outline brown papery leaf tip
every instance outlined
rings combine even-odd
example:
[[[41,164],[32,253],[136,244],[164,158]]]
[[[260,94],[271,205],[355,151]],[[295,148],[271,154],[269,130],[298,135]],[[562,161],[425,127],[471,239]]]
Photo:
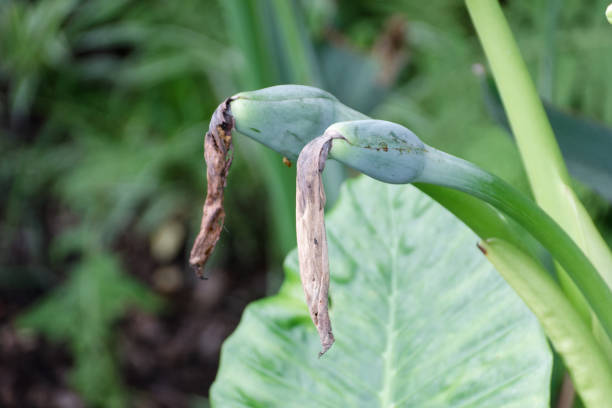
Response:
[[[321,177],[330,148],[332,140],[339,136],[329,135],[324,135],[313,140],[302,149],[297,161],[296,204],[296,228],[300,276],[307,304],[311,318],[319,334],[322,350],[319,355],[323,355],[332,345],[334,341],[328,310],[329,272],[328,252],[324,220],[325,194]]]
[[[204,156],[207,168],[207,193],[204,205],[200,230],[190,254],[190,263],[199,278],[204,279],[204,266],[219,239],[223,226],[225,215],[223,204],[223,194],[229,170],[233,157],[232,132],[234,125],[234,120],[230,110],[231,97],[217,107],[212,117],[208,131],[205,136],[204,143]]]
[[[319,353],[319,358],[325,354],[331,347],[333,344],[335,340],[333,334],[330,328],[330,330],[325,337],[321,339],[322,350]]]

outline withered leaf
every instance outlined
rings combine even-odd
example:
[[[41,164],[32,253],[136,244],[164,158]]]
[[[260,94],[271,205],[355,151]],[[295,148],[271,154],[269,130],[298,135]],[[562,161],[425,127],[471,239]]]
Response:
[[[311,318],[318,331],[322,348],[319,357],[330,348],[334,341],[328,310],[329,268],[327,243],[324,220],[324,209],[326,199],[321,177],[331,145],[332,139],[342,137],[326,134],[313,140],[302,149],[297,162],[296,226],[300,276]]]
[[[204,278],[204,265],[212,252],[220,236],[223,226],[225,215],[223,204],[223,194],[229,169],[233,159],[232,130],[234,126],[234,120],[231,114],[230,107],[231,97],[220,104],[212,116],[208,131],[205,136],[204,145],[204,156],[207,168],[207,194],[203,209],[203,213],[200,230],[190,254],[190,263],[200,278]]]

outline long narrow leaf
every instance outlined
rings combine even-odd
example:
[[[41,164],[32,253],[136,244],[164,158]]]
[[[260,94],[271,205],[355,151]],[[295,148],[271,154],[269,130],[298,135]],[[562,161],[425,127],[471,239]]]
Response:
[[[516,247],[502,240],[491,239],[480,243],[480,247],[499,272],[521,297],[538,318],[545,332],[563,358],[573,378],[575,385],[587,407],[597,408],[608,406],[612,400],[612,369],[605,354],[601,349],[578,313],[558,286],[543,267]]]

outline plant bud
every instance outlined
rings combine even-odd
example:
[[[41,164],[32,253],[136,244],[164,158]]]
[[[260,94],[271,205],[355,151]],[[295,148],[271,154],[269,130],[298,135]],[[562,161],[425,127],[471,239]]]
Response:
[[[327,127],[336,122],[349,120],[366,119],[366,116],[342,104],[332,95],[318,88],[296,85],[281,85],[254,91],[240,93],[230,98],[231,113],[235,121],[234,132],[250,137],[278,152],[291,160],[295,160],[302,149],[306,144],[323,133]]]
[[[405,127],[391,122],[379,120],[355,120],[355,121],[335,123],[324,132],[330,136],[334,135],[341,136],[334,138],[329,156],[371,177],[384,182],[395,184],[402,184],[416,181],[423,171],[425,164],[426,149],[430,149],[415,134]]]

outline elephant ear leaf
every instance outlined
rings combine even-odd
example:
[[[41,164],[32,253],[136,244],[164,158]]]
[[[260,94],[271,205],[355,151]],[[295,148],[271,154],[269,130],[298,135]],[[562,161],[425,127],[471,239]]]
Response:
[[[549,407],[549,387],[551,371],[551,352],[535,318],[476,248],[477,237],[443,208],[413,187],[384,184],[363,176],[344,184],[337,206],[326,219],[329,249],[330,283],[330,314],[334,323],[335,345],[321,358],[316,357],[320,347],[317,332],[311,321],[300,283],[295,250],[285,261],[286,279],[279,294],[253,303],[247,307],[239,326],[223,347],[219,372],[211,391],[211,403],[218,407],[524,407]]]

